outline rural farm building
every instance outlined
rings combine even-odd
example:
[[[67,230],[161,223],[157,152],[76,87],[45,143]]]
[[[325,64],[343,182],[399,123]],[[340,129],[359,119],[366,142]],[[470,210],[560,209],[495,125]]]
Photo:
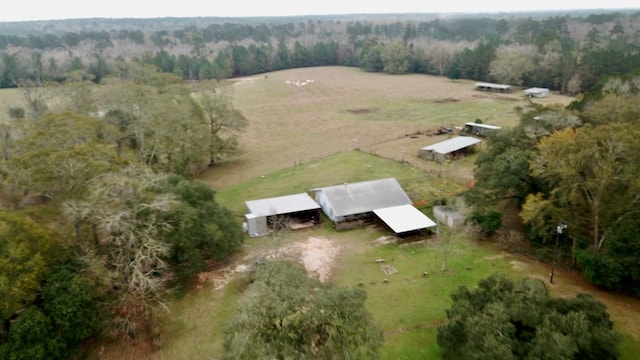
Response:
[[[440,162],[450,159],[454,159],[470,151],[473,147],[481,142],[481,140],[468,136],[457,136],[447,140],[421,148],[419,156],[424,159]]]
[[[470,134],[478,136],[485,136],[490,133],[501,129],[501,127],[493,125],[478,123],[473,122],[469,122],[465,124],[462,132],[466,134]]]
[[[498,84],[482,82],[478,82],[474,84],[476,90],[492,92],[500,92],[505,93],[510,92],[511,88],[511,85],[502,84]]]
[[[249,211],[245,216],[245,229],[251,237],[263,236],[268,234],[272,229],[275,219],[282,219],[284,225],[292,229],[306,227],[315,225],[320,220],[320,205],[313,200],[308,194],[304,193],[262,199],[246,201],[245,203]]]
[[[412,202],[395,178],[382,179],[338,185],[314,189],[315,198],[322,208],[323,212],[329,217],[338,231],[362,225],[373,213],[398,235],[414,232],[435,226],[433,222],[412,205]]]
[[[453,209],[446,206],[433,206],[433,216],[440,222],[444,223],[450,228],[454,229],[465,224],[466,217]]]
[[[544,88],[535,87],[524,90],[524,92],[525,96],[539,98],[543,98],[549,96],[549,89],[545,88]]]

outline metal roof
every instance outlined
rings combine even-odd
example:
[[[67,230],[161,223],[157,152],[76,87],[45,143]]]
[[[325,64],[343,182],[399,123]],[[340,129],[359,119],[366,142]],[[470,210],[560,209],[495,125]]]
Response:
[[[486,129],[497,130],[502,129],[500,128],[502,127],[493,125],[477,123],[473,122],[469,122],[464,125],[475,127],[486,128]]]
[[[424,229],[437,226],[435,222],[411,205],[403,205],[374,210],[374,213],[392,229],[397,234],[403,233],[411,231]]]
[[[490,83],[482,82],[479,82],[475,83],[476,88],[477,87],[482,87],[500,89],[505,90],[511,88],[511,85],[501,84]]]
[[[549,90],[548,88],[544,88],[534,87],[524,90],[525,95],[526,94],[535,94],[540,93],[549,92]]]
[[[247,201],[245,203],[250,213],[257,217],[279,215],[292,213],[310,210],[319,209],[320,207],[308,194],[304,193],[290,195]]]
[[[411,204],[412,202],[395,178],[382,179],[355,183],[348,183],[327,187],[314,189],[314,191],[323,192],[336,217],[345,216],[370,212],[377,209],[401,205]]]
[[[441,142],[422,148],[422,150],[431,151],[441,154],[446,154],[468,147],[476,144],[481,142],[481,140],[468,136],[457,136]]]

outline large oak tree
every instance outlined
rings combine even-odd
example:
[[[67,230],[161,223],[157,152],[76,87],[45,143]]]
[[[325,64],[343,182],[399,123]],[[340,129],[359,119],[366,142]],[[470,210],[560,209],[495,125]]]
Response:
[[[252,282],[239,306],[238,313],[225,330],[225,359],[260,359],[264,358],[293,359],[312,358],[316,359],[355,358],[377,359],[377,350],[382,341],[382,334],[364,305],[366,294],[362,289],[339,288],[307,277],[305,270],[299,264],[283,261],[269,262],[257,266]]]
[[[572,299],[550,297],[546,286],[540,279],[524,278],[514,282],[499,274],[495,274],[481,281],[476,289],[469,289],[465,286],[461,286],[451,294],[453,305],[447,312],[447,323],[438,328],[437,339],[444,359],[578,359],[588,359],[599,360],[616,358],[619,339],[613,329],[613,323],[604,305],[587,294],[580,294]]]

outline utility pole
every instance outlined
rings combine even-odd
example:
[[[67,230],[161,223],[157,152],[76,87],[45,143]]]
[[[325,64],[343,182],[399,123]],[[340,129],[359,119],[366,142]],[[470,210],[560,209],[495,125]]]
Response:
[[[567,228],[567,224],[563,223],[565,222],[560,221],[556,229],[557,230],[556,235],[553,254],[551,273],[549,274],[550,278],[549,280],[551,284],[553,284],[554,276],[555,269],[557,264],[557,251],[559,238],[560,236],[563,232],[563,230]]]

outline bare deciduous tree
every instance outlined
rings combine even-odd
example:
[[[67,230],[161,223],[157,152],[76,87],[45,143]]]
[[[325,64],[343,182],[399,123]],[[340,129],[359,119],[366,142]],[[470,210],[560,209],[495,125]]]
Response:
[[[165,178],[140,168],[130,168],[118,173],[106,174],[92,181],[87,201],[70,201],[64,204],[65,213],[76,225],[76,229],[80,234],[85,224],[91,233],[83,242],[88,260],[99,273],[94,276],[98,278],[107,279],[105,292],[114,296],[114,301],[108,305],[113,315],[112,330],[113,334],[134,336],[141,327],[148,323],[152,308],[157,305],[164,306],[163,297],[167,290],[167,281],[172,277],[166,260],[170,247],[163,237],[163,232],[172,226],[165,220],[165,215],[172,211],[177,201],[173,195],[158,193],[154,190]]]
[[[524,75],[530,72],[534,69],[535,65],[534,59],[537,54],[537,49],[532,45],[501,45],[496,52],[496,58],[490,64],[490,75],[496,80],[503,83],[515,85],[522,85]]]

